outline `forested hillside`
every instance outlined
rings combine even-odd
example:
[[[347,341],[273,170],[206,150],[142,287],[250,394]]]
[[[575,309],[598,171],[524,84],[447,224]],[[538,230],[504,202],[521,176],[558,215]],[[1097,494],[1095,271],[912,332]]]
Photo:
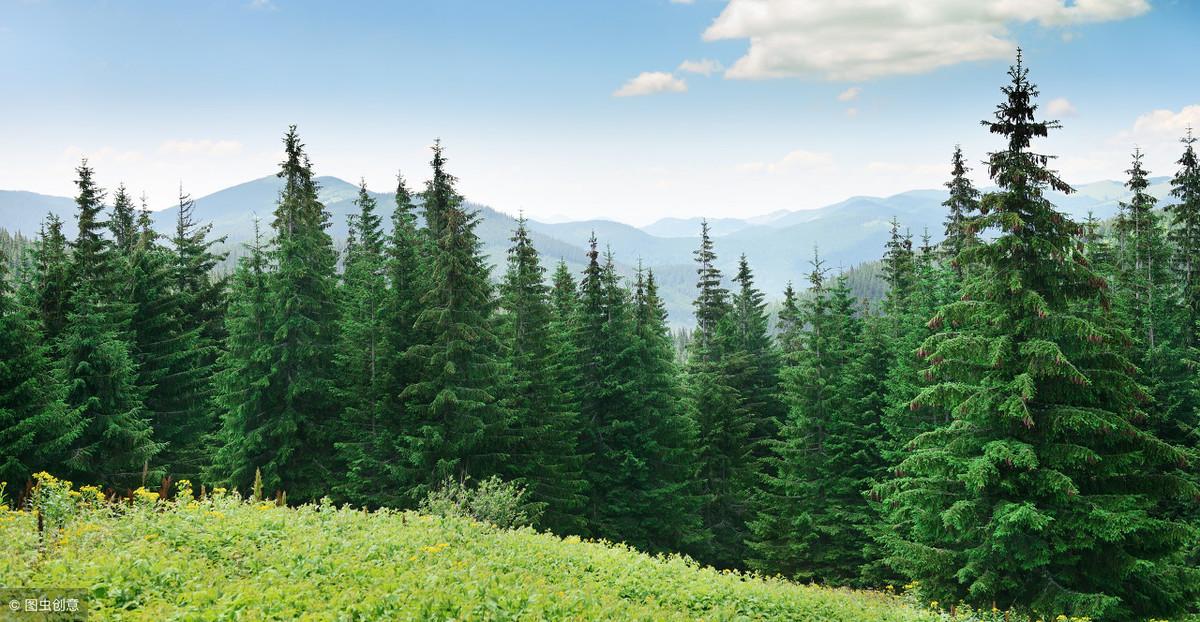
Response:
[[[186,194],[173,212],[154,215],[125,188],[101,189],[87,160],[78,165],[73,232],[51,214],[14,267],[0,262],[0,475],[11,503],[36,499],[44,471],[97,487],[109,502],[180,480],[276,498],[278,504],[339,503],[369,509],[426,507],[448,488],[499,478],[524,490],[537,526],[557,534],[622,542],[642,552],[685,554],[701,564],[835,587],[876,588],[905,585],[924,603],[1048,619],[1064,616],[1110,621],[1180,617],[1200,610],[1200,374],[1197,370],[1200,297],[1200,163],[1189,131],[1161,201],[1135,149],[1121,201],[1109,224],[1076,218],[1055,201],[1075,192],[1037,145],[1061,126],[1040,114],[1037,91],[1019,54],[985,127],[996,150],[970,156],[952,145],[938,230],[920,236],[897,217],[882,221],[878,264],[841,272],[821,247],[795,243],[772,249],[805,268],[784,291],[766,291],[755,270],[757,258],[726,250],[745,229],[716,238],[705,221],[689,246],[692,320],[681,352],[669,329],[662,270],[607,243],[601,227],[507,221],[505,256],[495,275],[482,229],[500,224],[460,196],[448,147],[433,145],[428,181],[416,188],[406,170],[386,193],[338,186],[346,217],[336,224],[309,155],[295,126],[287,130],[277,184],[273,212],[259,214],[230,271],[223,271],[231,230],[200,220]],[[994,187],[977,189],[967,175],[979,157]],[[149,529],[182,529],[175,514],[143,520]],[[354,511],[323,519],[308,507],[297,521],[357,521]],[[584,237],[586,245],[541,248],[542,241]],[[749,599],[766,586],[727,588]]]

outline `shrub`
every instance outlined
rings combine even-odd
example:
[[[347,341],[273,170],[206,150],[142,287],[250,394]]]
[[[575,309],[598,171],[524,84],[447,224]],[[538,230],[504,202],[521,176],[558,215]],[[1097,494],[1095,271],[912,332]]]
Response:
[[[465,517],[492,524],[502,528],[518,528],[536,524],[544,510],[544,504],[527,501],[525,488],[513,483],[504,481],[495,475],[481,481],[473,487],[469,486],[467,480],[459,481],[451,478],[444,481],[441,486],[429,493],[419,506],[423,513],[440,516],[454,516]]]

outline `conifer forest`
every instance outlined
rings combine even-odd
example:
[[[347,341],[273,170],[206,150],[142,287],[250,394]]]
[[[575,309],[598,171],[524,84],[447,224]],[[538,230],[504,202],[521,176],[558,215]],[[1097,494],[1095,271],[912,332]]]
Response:
[[[996,75],[995,107],[956,131],[986,133],[994,149],[977,154],[946,144],[944,241],[917,240],[895,219],[877,265],[887,291],[868,298],[812,246],[791,249],[810,266],[783,292],[763,291],[747,255],[731,271],[718,268],[722,242],[704,222],[694,253],[694,316],[683,345],[669,322],[658,273],[647,267],[623,275],[605,241],[593,235],[575,266],[540,253],[524,219],[518,219],[504,265],[490,266],[476,230],[481,218],[460,193],[451,142],[433,144],[427,170],[399,171],[394,202],[379,202],[363,182],[343,240],[331,234],[332,216],[318,197],[321,154],[309,152],[296,125],[286,129],[276,206],[233,253],[182,190],[173,232],[156,232],[146,203],[124,186],[101,188],[87,159],[77,165],[74,227],[51,214],[37,231],[5,236],[0,271],[0,482],[0,503],[54,515],[38,502],[62,479],[81,485],[115,507],[179,490],[201,501],[216,490],[292,508],[350,507],[362,515],[429,509],[499,489],[520,497],[513,523],[575,542],[601,540],[722,572],[846,590],[914,594],[921,610],[948,620],[1182,620],[1200,612],[1200,167],[1190,130],[1178,142],[1167,199],[1152,197],[1142,151],[1132,150],[1124,182],[1129,195],[1114,218],[1072,219],[1048,197],[1073,190],[1042,146],[1061,126],[1044,112],[1031,71],[1018,53],[1006,75]],[[968,176],[978,167],[992,186],[978,188]],[[731,611],[713,619],[768,619]],[[462,611],[459,619],[504,619]]]

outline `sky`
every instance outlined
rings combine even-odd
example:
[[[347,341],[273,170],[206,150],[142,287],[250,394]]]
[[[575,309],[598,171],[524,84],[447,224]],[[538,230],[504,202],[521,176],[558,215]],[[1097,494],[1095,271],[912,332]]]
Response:
[[[749,217],[784,209],[811,209],[857,195],[883,196],[944,183],[954,145],[961,144],[981,185],[987,182],[979,162],[1000,143],[979,124],[996,106],[1018,44],[1041,92],[1042,113],[1062,121],[1063,129],[1036,147],[1060,156],[1055,165],[1073,183],[1122,178],[1134,146],[1142,148],[1152,174],[1172,174],[1186,126],[1200,126],[1200,2],[1185,0],[485,0],[390,1],[212,0],[205,2],[0,0],[0,188],[71,196],[75,168],[85,156],[106,188],[122,183],[160,209],[172,204],[181,186],[196,197],[275,172],[282,154],[281,139],[289,124],[297,124],[317,172],[390,192],[398,170],[418,186],[427,177],[430,143],[441,138],[461,192],[470,200],[542,220],[605,218],[642,226],[663,217]]]

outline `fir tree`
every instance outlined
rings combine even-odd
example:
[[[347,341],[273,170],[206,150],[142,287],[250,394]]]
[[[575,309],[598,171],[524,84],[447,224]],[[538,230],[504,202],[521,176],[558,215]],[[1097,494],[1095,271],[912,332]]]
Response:
[[[927,403],[945,408],[954,418],[947,426],[917,436],[911,454],[896,467],[900,477],[890,495],[897,537],[889,541],[891,564],[920,582],[923,594],[940,601],[1030,610],[1044,616],[1064,614],[1114,620],[1169,615],[1191,603],[1198,585],[1196,570],[1180,566],[1177,552],[1192,532],[1186,525],[1154,516],[1154,507],[1163,497],[1196,494],[1196,489],[1175,473],[1192,459],[1185,451],[1158,440],[1141,425],[1144,392],[1134,381],[1122,344],[1126,338],[1108,312],[1104,283],[1091,269],[1076,238],[1083,232],[1044,197],[1046,188],[1068,193],[1072,189],[1047,167],[1050,157],[1030,152],[1031,141],[1058,127],[1056,122],[1035,120],[1036,94],[1019,55],[989,130],[1007,139],[1007,148],[989,155],[989,174],[1000,189],[984,197],[975,230],[998,229],[995,241],[970,247],[960,255],[967,273],[962,300],[943,306],[929,324],[937,332],[922,345],[932,383],[913,402],[915,408]],[[1080,301],[1099,299],[1099,312],[1080,311]]]
[[[961,271],[955,261],[962,249],[976,241],[975,233],[967,227],[968,219],[977,216],[979,195],[967,175],[971,168],[966,166],[960,146],[956,145],[952,158],[952,178],[945,185],[949,192],[949,197],[943,204],[948,209],[945,224],[945,236],[941,246],[945,257],[955,266],[955,271],[961,278]]]
[[[1174,249],[1174,268],[1180,285],[1184,317],[1180,319],[1185,346],[1192,347],[1196,345],[1196,331],[1200,329],[1200,164],[1194,147],[1195,141],[1190,128],[1182,140],[1184,151],[1177,163],[1179,168],[1171,181],[1171,196],[1175,202],[1165,206],[1165,210],[1170,214],[1171,222],[1169,237]]]
[[[768,466],[758,515],[750,526],[754,532],[752,566],[766,573],[780,573],[793,578],[839,584],[854,582],[863,571],[864,555],[875,518],[864,496],[879,462],[877,457],[867,460],[878,434],[879,412],[863,409],[856,363],[861,325],[844,275],[829,288],[823,261],[814,256],[808,297],[800,306],[801,320],[807,327],[794,362],[783,371],[784,395],[790,407]]]
[[[83,431],[84,423],[78,410],[68,408],[63,400],[63,388],[60,375],[54,368],[33,313],[23,305],[11,287],[6,262],[0,262],[0,481],[10,482],[10,486],[18,487],[27,482],[34,472],[44,470],[60,473],[75,471],[78,467],[71,452],[73,444]]]
[[[414,327],[423,340],[408,349],[405,356],[417,369],[417,380],[403,389],[402,398],[407,401],[407,422],[402,459],[409,471],[408,493],[412,502],[422,499],[429,490],[447,478],[485,477],[495,473],[506,456],[508,416],[497,399],[500,366],[497,341],[490,323],[494,304],[489,276],[475,228],[479,222],[477,213],[467,209],[455,188],[456,179],[446,171],[443,149],[438,142],[433,149],[433,174],[423,194],[425,215],[434,249],[429,261],[428,282],[437,284],[424,293]]]
[[[739,393],[742,407],[748,412],[754,423],[752,442],[756,449],[756,458],[765,456],[763,442],[775,435],[783,413],[783,406],[779,396],[779,360],[771,341],[764,294],[754,286],[754,278],[745,254],[739,258],[737,274],[733,278],[739,289],[733,294],[726,341],[732,353],[725,367],[731,376],[732,384]]]
[[[232,279],[225,323],[225,345],[218,361],[218,372],[215,378],[217,404],[221,415],[220,427],[215,440],[216,449],[210,479],[231,484],[245,491],[256,479],[261,483],[260,465],[273,461],[274,422],[269,411],[275,401],[269,381],[272,339],[268,257],[259,222],[256,217],[252,241],[246,246],[248,253],[240,259]]]
[[[68,244],[62,230],[62,222],[56,215],[49,214],[43,224],[31,252],[31,259],[27,278],[22,278],[21,296],[25,305],[33,311],[40,324],[40,333],[53,352],[66,325],[71,290],[70,273],[70,258]]]
[[[380,308],[380,349],[376,362],[379,375],[380,402],[375,416],[352,424],[361,427],[357,433],[344,434],[338,445],[339,454],[348,470],[342,493],[359,504],[398,507],[414,502],[408,490],[411,483],[411,473],[405,458],[407,454],[405,436],[408,432],[407,401],[401,396],[404,389],[417,380],[418,362],[404,355],[409,349],[421,341],[415,325],[426,286],[420,264],[425,241],[417,227],[412,197],[402,176],[398,175],[392,219],[391,235],[384,242],[383,268],[387,286]]]
[[[514,443],[504,471],[508,479],[523,482],[528,486],[531,500],[545,506],[540,524],[558,533],[580,533],[584,528],[582,512],[586,482],[583,477],[582,461],[577,448],[578,416],[556,370],[557,345],[552,325],[552,310],[543,269],[531,241],[523,218],[519,218],[508,254],[508,267],[500,287],[500,331],[505,353],[507,407],[512,414]]]
[[[355,203],[359,210],[357,214],[351,214],[349,225],[350,237],[345,250],[341,292],[339,297],[341,327],[335,362],[338,369],[339,392],[345,409],[339,434],[339,452],[347,462],[361,468],[363,444],[377,442],[372,438],[380,433],[380,419],[385,416],[384,407],[388,390],[386,367],[385,307],[388,301],[385,240],[375,198],[369,193],[364,180],[360,184]],[[349,490],[351,498],[360,503],[376,502],[364,491]],[[371,476],[365,472],[356,472],[355,476]],[[357,478],[352,476],[343,484],[349,484]]]
[[[144,392],[138,385],[137,365],[129,341],[129,305],[119,298],[117,258],[111,243],[103,234],[103,191],[94,184],[92,171],[85,162],[77,170],[78,235],[74,243],[70,269],[72,289],[70,309],[59,348],[66,387],[66,402],[70,408],[80,410],[86,426],[71,457],[77,479],[115,486],[132,486],[143,481],[149,473],[162,473],[151,463],[162,450],[163,444],[154,439],[151,425],[143,405]]]

